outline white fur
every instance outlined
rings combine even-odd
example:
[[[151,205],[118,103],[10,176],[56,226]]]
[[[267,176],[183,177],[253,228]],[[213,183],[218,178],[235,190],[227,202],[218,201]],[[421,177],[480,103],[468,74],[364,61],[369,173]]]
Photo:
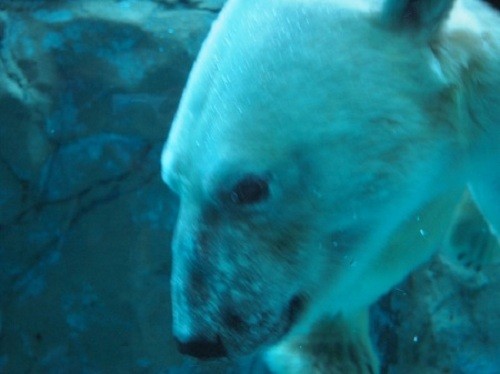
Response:
[[[324,316],[347,315],[370,304],[434,252],[439,244],[463,190],[468,183],[481,209],[497,234],[500,226],[499,72],[498,15],[476,1],[460,1],[450,10],[449,0],[422,0],[416,9],[420,12],[408,25],[403,2],[311,0],[230,0],[212,29],[193,68],[162,157],[162,177],[182,198],[174,248],[173,288],[174,300],[174,331],[182,341],[201,336],[213,340],[219,336],[232,357],[271,345],[267,359],[277,372],[290,357],[308,367],[312,358],[293,349]],[[244,175],[258,175],[269,180],[270,198],[250,206],[235,206],[225,197]],[[297,294],[307,301],[300,319],[287,334],[287,307]],[[235,332],[223,318],[227,311],[237,314],[248,329]],[[194,287],[193,274],[197,274],[200,287]]]

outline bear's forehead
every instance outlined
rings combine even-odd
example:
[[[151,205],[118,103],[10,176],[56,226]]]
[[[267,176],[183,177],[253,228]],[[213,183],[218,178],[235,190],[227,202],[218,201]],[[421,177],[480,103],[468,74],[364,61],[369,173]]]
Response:
[[[288,14],[285,6],[270,5],[261,9],[257,6],[227,15],[216,23],[195,64],[182,99],[174,127],[181,126],[191,133],[198,128],[214,127],[214,131],[225,126],[224,131],[235,126],[244,133],[250,131],[264,132],[276,130],[291,123],[298,124],[303,119],[312,120],[314,116],[359,109],[354,106],[364,106],[367,101],[380,99],[380,106],[389,104],[388,96],[406,90],[400,85],[415,86],[415,81],[403,71],[411,71],[414,77],[421,68],[421,57],[401,38],[388,39],[391,34],[377,29],[366,14],[357,14],[353,10],[336,13],[320,12],[304,5],[304,11]],[[362,44],[364,48],[356,48],[356,44]],[[269,4],[282,4],[279,0]]]
[[[249,1],[229,2],[233,9],[226,10],[217,22],[204,45],[192,71],[163,154],[162,163],[165,170],[194,169],[206,164],[219,165],[229,159],[241,164],[268,163],[284,158],[300,147],[313,149],[315,144],[327,138],[349,141],[345,136],[356,136],[368,125],[383,117],[386,122],[397,123],[418,113],[418,96],[429,96],[425,90],[436,91],[436,85],[419,50],[413,50],[406,39],[379,28],[365,11],[353,7],[337,10],[330,1],[299,1],[289,11],[285,1],[277,0],[265,4],[261,0],[249,7]],[[429,82],[414,82],[414,76],[431,77]],[[406,101],[405,112],[401,110],[401,100]],[[197,173],[206,172],[207,168],[203,166]],[[325,7],[321,12],[314,6]],[[355,48],[358,43],[364,48]]]

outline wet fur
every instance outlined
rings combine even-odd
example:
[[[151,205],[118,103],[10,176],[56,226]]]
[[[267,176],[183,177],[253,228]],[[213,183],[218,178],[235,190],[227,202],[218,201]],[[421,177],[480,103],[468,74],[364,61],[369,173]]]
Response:
[[[174,333],[181,342],[201,338],[222,343],[231,358],[263,350],[270,368],[276,373],[303,372],[301,367],[316,373],[345,372],[378,372],[378,364],[366,331],[366,308],[441,247],[447,234],[460,246],[461,235],[452,234],[457,208],[466,189],[494,236],[500,233],[500,48],[498,41],[500,22],[497,12],[478,1],[424,0],[395,1],[285,0],[230,0],[215,24],[192,71],[162,157],[162,175],[167,184],[180,195],[181,204],[173,247],[172,285]],[[269,183],[270,198],[252,206],[238,206],[230,198],[234,185],[247,175],[257,175]],[[290,331],[289,305],[299,297],[304,307]]]

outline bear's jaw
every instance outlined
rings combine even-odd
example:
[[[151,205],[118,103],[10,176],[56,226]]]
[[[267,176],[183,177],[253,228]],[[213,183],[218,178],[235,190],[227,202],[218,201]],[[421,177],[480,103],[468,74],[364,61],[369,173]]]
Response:
[[[228,354],[228,356],[233,358],[265,350],[277,344],[285,338],[294,328],[300,319],[305,307],[306,297],[297,295],[292,298],[288,304],[283,310],[281,320],[281,326],[282,327],[261,336],[262,342],[254,346],[249,346],[244,349],[240,349],[244,347],[244,343],[237,346],[238,351]]]
[[[234,313],[222,313],[224,322],[212,322],[212,326],[218,324],[213,331],[202,331],[196,334],[179,334],[175,339],[180,353],[194,357],[201,360],[224,358],[236,359],[260,351],[277,344],[285,338],[293,329],[297,321],[299,320],[305,306],[305,297],[295,295],[280,314],[278,319],[266,326],[267,321],[261,321],[257,323],[250,323]],[[262,314],[266,314],[265,310]]]

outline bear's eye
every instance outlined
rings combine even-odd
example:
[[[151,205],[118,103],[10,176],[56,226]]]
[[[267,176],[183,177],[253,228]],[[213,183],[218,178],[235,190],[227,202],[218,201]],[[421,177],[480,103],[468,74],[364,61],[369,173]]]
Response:
[[[241,205],[255,204],[264,200],[267,199],[270,194],[268,182],[264,179],[258,176],[254,175],[248,175],[238,181],[231,191],[230,197],[232,202]]]

